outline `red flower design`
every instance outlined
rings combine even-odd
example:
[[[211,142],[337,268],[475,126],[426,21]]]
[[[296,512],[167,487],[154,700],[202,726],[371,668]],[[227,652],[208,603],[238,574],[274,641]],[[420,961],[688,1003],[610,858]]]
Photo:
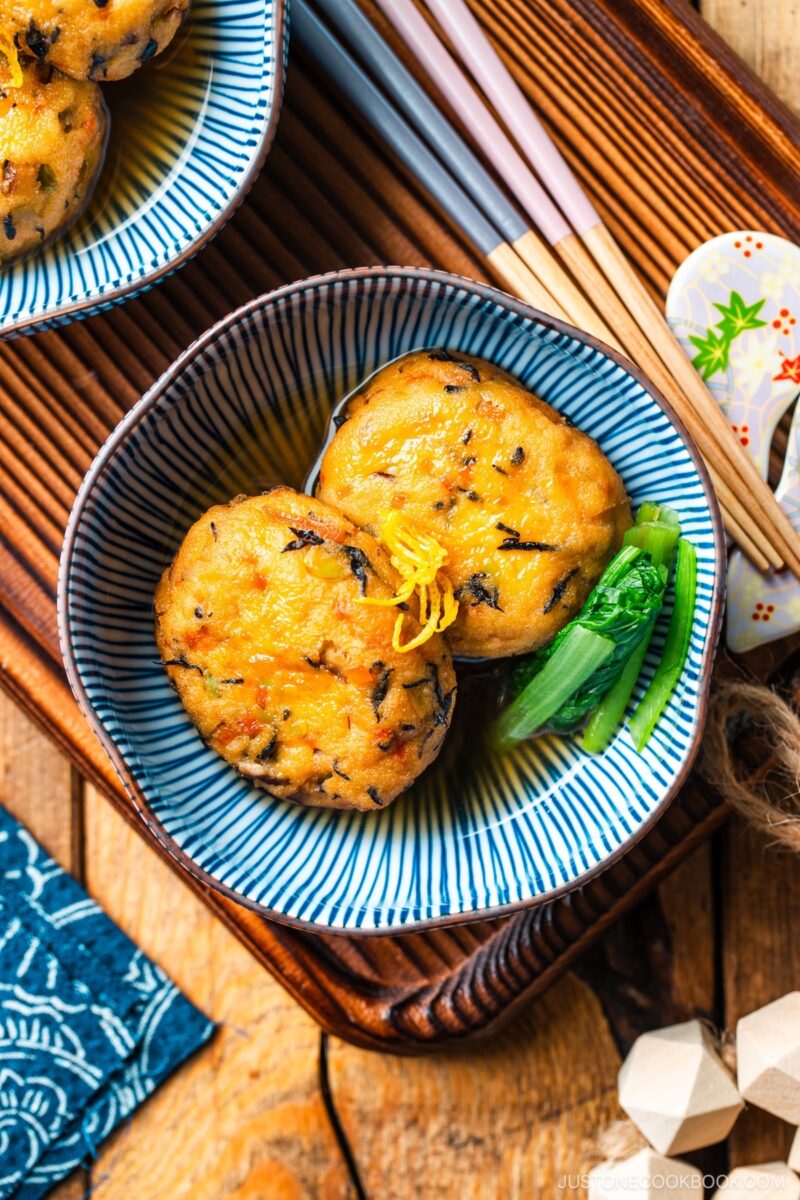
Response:
[[[781,371],[773,377],[773,381],[788,380],[800,384],[800,354],[791,360],[784,355],[781,367]]]

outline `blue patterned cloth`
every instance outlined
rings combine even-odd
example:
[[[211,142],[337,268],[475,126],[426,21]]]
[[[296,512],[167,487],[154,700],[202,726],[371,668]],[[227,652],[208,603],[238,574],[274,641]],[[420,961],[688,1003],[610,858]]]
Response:
[[[159,1085],[183,1060],[210,1037],[214,1027],[138,949],[18,823],[0,807],[0,1200],[36,1200],[94,1153],[99,1143]]]

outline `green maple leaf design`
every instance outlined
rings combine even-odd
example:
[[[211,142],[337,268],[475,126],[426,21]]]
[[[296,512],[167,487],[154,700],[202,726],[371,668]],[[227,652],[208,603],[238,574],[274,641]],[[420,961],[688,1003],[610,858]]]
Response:
[[[729,305],[715,303],[714,307],[722,314],[722,320],[717,322],[717,327],[725,338],[730,342],[745,331],[765,326],[766,322],[757,317],[765,302],[764,298],[751,305],[747,305],[741,295],[737,291],[732,291]]]
[[[704,337],[692,336],[689,339],[699,352],[692,360],[693,365],[701,373],[704,380],[708,379],[716,373],[726,371],[728,364],[730,343],[728,337],[716,335],[713,330],[709,329]]]

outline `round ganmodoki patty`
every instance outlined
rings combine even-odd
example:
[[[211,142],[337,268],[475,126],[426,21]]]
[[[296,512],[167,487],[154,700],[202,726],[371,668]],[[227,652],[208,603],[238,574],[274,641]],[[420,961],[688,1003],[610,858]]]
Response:
[[[186,15],[190,0],[10,0],[10,17],[18,48],[40,63],[50,65],[73,78],[100,81],[123,79],[162,52],[172,40]]]
[[[452,659],[442,638],[436,635],[412,652],[399,653],[391,647],[397,608],[361,604],[360,597],[391,598],[400,578],[375,540],[322,502],[284,487],[210,509],[188,532],[171,566],[163,574],[155,599],[157,644],[188,714],[205,740],[242,774],[280,798],[317,806],[369,810],[385,806],[399,795],[435,759],[451,720],[456,688]],[[410,612],[406,619],[409,638],[420,629]]]
[[[71,80],[49,69],[29,64],[22,68],[22,86],[0,85],[0,265],[41,246],[52,235],[66,228],[80,211],[91,192],[102,163],[107,117],[100,90],[96,84]]]
[[[371,532],[377,531],[384,513],[397,508],[416,526],[435,537],[449,553],[446,568],[461,607],[446,635],[455,654],[473,657],[499,657],[530,651],[548,642],[579,609],[621,541],[632,516],[623,483],[594,440],[566,421],[559,413],[490,362],[435,349],[412,353],[380,370],[338,416],[343,419],[323,457],[317,490],[319,497]]]

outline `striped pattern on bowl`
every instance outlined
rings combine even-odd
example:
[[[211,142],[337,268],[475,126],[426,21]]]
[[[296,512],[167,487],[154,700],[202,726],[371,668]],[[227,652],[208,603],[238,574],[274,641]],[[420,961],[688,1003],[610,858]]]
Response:
[[[73,689],[156,833],[198,878],[273,917],[327,929],[373,932],[496,914],[569,888],[601,867],[644,831],[684,779],[697,745],[720,618],[723,545],[718,513],[706,478],[680,432],[645,387],[599,347],[494,290],[434,271],[376,268],[311,279],[259,299],[215,328],[186,353],[118,427],[91,469],[73,510],[61,569],[59,603],[63,649]],[[646,497],[675,506],[699,556],[699,588],[690,655],[682,680],[643,755],[637,755],[625,730],[602,757],[585,755],[571,738],[543,737],[496,759],[474,737],[453,732],[438,762],[395,805],[377,814],[343,813],[293,807],[251,787],[200,741],[159,663],[153,634],[153,592],[159,577],[189,526],[208,505],[282,481],[301,487],[337,400],[377,366],[414,348],[442,346],[485,357],[505,368],[595,437],[623,477],[634,503]],[[647,683],[662,647],[671,601],[659,621],[639,690]]]
[[[0,274],[0,338],[58,325],[103,309],[146,288],[190,258],[226,222],[245,195],[265,157],[274,135],[281,101],[288,40],[284,0],[194,0],[185,25],[165,53],[124,81],[105,84],[102,89],[112,117],[105,164],[88,209],[72,228],[31,257],[5,267]]]

